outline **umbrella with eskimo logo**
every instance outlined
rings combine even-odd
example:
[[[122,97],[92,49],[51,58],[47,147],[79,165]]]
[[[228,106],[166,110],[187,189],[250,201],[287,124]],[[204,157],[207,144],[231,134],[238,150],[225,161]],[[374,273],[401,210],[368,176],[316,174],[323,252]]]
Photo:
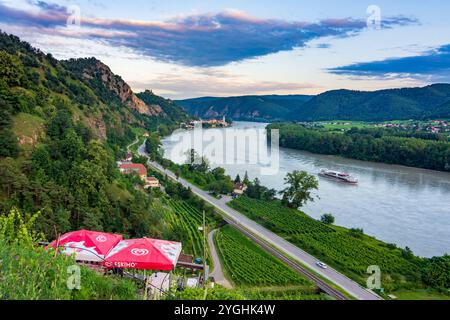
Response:
[[[168,241],[145,238],[138,239],[121,240],[109,253],[106,257],[103,266],[109,268],[141,269],[144,270],[171,270],[176,266],[182,247],[181,243]]]
[[[57,248],[56,247],[62,248],[62,253],[69,255],[75,255],[75,259],[79,261],[99,262],[104,260],[104,258],[122,239],[121,235],[85,230],[76,231],[67,233],[61,236],[50,244],[49,247]]]

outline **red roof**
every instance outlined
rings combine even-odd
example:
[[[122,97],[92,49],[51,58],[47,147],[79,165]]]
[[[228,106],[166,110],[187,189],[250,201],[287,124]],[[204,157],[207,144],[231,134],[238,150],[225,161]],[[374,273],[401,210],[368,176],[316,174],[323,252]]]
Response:
[[[121,169],[129,171],[134,171],[138,173],[140,175],[147,175],[147,170],[143,164],[122,164],[120,165],[120,169]]]

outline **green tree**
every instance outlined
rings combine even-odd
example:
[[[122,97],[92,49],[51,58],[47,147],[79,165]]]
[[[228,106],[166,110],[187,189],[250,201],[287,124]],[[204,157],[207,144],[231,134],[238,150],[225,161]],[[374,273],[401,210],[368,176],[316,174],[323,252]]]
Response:
[[[312,190],[318,190],[318,183],[317,179],[313,176],[304,171],[295,171],[291,173],[288,173],[285,179],[285,184],[287,187],[281,193],[283,196],[283,203],[287,206],[291,208],[300,208],[309,201],[315,201],[311,194]]]
[[[364,234],[364,230],[360,228],[352,228],[348,230],[348,235],[354,238],[358,238],[358,239],[362,238]]]
[[[18,164],[11,158],[0,159],[0,188],[3,193],[9,198],[14,192],[23,190],[28,184],[28,180],[26,176],[22,172]]]
[[[425,282],[433,287],[437,288],[441,288],[450,289],[450,255],[446,255],[442,257],[434,257],[427,260],[426,265],[423,272],[423,278]]]
[[[21,84],[25,74],[24,71],[23,66],[20,60],[16,57],[2,50],[0,53],[0,78],[5,80],[8,85],[13,86],[17,86]]]
[[[405,249],[402,249],[402,256],[406,259],[412,259],[414,258],[414,254],[412,250],[408,247],[405,247]]]
[[[331,214],[323,214],[320,219],[322,223],[329,225],[333,224],[335,221],[335,219],[333,215]]]
[[[218,180],[213,182],[208,185],[207,189],[215,194],[228,194],[232,192],[234,186],[232,182],[228,180]]]
[[[162,124],[158,127],[158,131],[160,135],[164,137],[165,136],[169,135],[170,134],[170,130],[168,126],[164,124]]]
[[[64,134],[68,129],[73,127],[73,123],[71,114],[70,113],[66,108],[61,108],[63,109],[58,110],[57,114],[52,118],[47,128],[47,133],[53,138],[62,138]],[[59,102],[62,103],[64,102]]]
[[[0,157],[17,157],[19,153],[19,149],[17,141],[17,139],[9,129],[3,129],[1,130],[0,131]]]
[[[189,170],[192,171],[200,172],[201,173],[205,173],[209,171],[210,167],[209,162],[207,158],[199,155],[194,149],[190,149],[185,153],[186,157],[186,162],[189,166]]]
[[[155,161],[159,159],[160,157],[160,149],[162,145],[161,140],[159,135],[154,133],[150,133],[146,140],[145,147],[146,147],[146,151],[149,155],[152,160]]]
[[[248,173],[246,170],[244,177],[244,179],[242,180],[244,184],[248,185],[250,184],[249,175],[248,177]]]

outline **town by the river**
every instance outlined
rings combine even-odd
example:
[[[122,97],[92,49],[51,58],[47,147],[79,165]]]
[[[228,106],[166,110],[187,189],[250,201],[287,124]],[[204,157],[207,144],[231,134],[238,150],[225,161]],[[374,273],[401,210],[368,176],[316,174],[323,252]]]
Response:
[[[279,190],[283,189],[284,178],[286,174],[295,170],[303,170],[319,178],[319,190],[314,193],[317,197],[315,201],[307,204],[302,210],[314,218],[318,218],[325,213],[332,213],[336,219],[335,224],[350,228],[363,228],[364,232],[386,242],[395,244],[400,247],[409,247],[418,255],[424,257],[440,256],[450,252],[450,173],[438,172],[407,167],[360,161],[331,156],[319,155],[290,149],[280,148],[278,173],[274,175],[262,175],[259,164],[225,164],[221,165],[233,179],[238,173],[242,178],[247,170],[250,179],[258,177],[265,186]],[[359,182],[357,186],[343,184],[318,177],[318,172],[324,168],[347,172],[358,178]],[[184,160],[179,157],[174,157],[172,150],[183,135],[190,135],[192,131],[178,131],[163,140],[163,147],[167,158],[179,163]],[[267,124],[248,122],[235,122],[231,128],[213,129],[207,130],[245,130],[249,128],[263,129]]]

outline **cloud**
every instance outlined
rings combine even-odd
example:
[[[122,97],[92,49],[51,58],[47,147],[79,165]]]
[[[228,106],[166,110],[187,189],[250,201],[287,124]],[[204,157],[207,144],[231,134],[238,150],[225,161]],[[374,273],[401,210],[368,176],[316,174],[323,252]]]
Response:
[[[210,74],[200,72],[189,76],[185,76],[178,74],[160,74],[157,78],[146,81],[130,81],[130,85],[138,91],[142,91],[149,87],[156,92],[173,99],[183,99],[187,97],[210,96],[218,96],[217,88],[220,88],[220,96],[227,96],[246,95],[250,92],[255,95],[274,94],[289,94],[297,92],[300,93],[306,89],[317,88],[317,86],[307,83],[296,83],[272,81],[258,81],[246,79],[236,75],[232,75],[218,71],[222,75],[219,77],[215,76],[216,71]]]
[[[331,73],[356,77],[362,77],[379,79],[380,78],[427,78],[434,81],[450,81],[450,44],[431,50],[427,51],[420,55],[408,57],[396,58],[392,58],[380,61],[358,63],[346,66],[329,69]]]
[[[27,27],[40,27],[43,34],[60,35],[106,41],[111,45],[130,48],[140,53],[165,62],[173,62],[181,65],[207,67],[223,65],[305,46],[310,41],[324,37],[345,37],[353,35],[366,29],[366,21],[348,18],[323,20],[314,23],[285,21],[277,19],[259,19],[235,10],[229,10],[214,14],[210,13],[179,16],[163,22],[116,19],[104,19],[85,17],[81,18],[81,29],[67,31],[66,23],[68,15],[67,8],[42,1],[30,1],[36,10],[23,10],[12,8],[0,3],[0,22]],[[396,17],[383,20],[383,28],[389,28],[418,23],[415,19],[404,17]]]

